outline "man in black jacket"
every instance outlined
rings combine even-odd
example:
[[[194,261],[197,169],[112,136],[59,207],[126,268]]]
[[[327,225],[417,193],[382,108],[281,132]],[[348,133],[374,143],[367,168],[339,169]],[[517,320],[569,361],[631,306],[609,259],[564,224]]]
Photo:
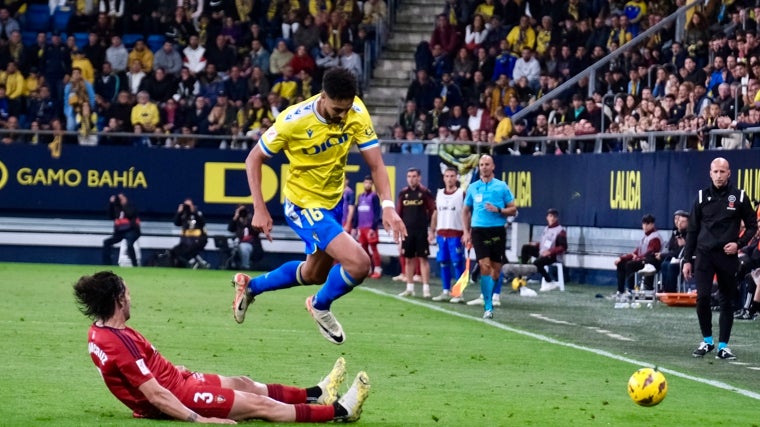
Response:
[[[739,266],[738,257],[739,248],[746,246],[757,230],[756,215],[749,197],[730,183],[730,167],[727,160],[719,157],[713,160],[710,165],[710,175],[712,185],[698,192],[698,196],[690,213],[682,272],[686,280],[690,279],[693,273],[697,287],[697,313],[703,340],[693,353],[693,357],[702,357],[715,348],[712,335],[712,314],[710,304],[713,277],[717,275],[720,308],[718,353],[715,358],[732,360],[737,358],[727,346],[733,323],[733,304],[736,294],[736,274]],[[745,232],[740,236],[740,225],[743,220],[746,228]]]
[[[208,239],[206,228],[205,218],[203,214],[197,207],[189,197],[179,204],[173,222],[174,224],[181,227],[180,243],[171,249],[170,253],[173,266],[178,267],[209,268],[208,263],[197,257],[206,246]]]

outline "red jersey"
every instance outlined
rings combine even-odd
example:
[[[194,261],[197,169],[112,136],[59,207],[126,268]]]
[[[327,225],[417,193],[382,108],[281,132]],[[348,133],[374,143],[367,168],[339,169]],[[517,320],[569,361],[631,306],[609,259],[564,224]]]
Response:
[[[157,351],[146,338],[132,328],[117,329],[93,324],[88,332],[88,349],[92,359],[111,393],[133,411],[135,417],[156,418],[163,418],[162,413],[146,399],[137,387],[155,377],[159,384],[177,396],[181,394],[184,378],[183,373]]]

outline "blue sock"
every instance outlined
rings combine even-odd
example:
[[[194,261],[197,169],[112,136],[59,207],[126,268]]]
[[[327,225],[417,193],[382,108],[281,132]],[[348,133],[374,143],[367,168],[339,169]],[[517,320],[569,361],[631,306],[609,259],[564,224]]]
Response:
[[[257,295],[269,291],[288,288],[304,284],[297,275],[299,266],[304,262],[300,261],[291,261],[283,264],[276,269],[270,272],[251,279],[248,286],[249,290],[253,295]]]
[[[480,280],[481,284],[481,293],[483,294],[484,304],[484,310],[489,311],[493,311],[493,305],[492,301],[494,288],[494,281],[490,275],[482,275]]]
[[[361,283],[352,278],[339,264],[335,264],[331,269],[328,275],[327,280],[314,297],[313,303],[313,307],[320,310],[329,310],[332,302],[349,292],[356,286]]]
[[[498,279],[494,284],[493,294],[501,294],[502,287],[503,281],[503,273],[500,272]]]
[[[450,290],[451,282],[452,279],[451,274],[451,265],[446,262],[440,262],[440,275],[442,283],[442,290]]]
[[[727,347],[727,343],[723,342],[719,342],[718,346],[718,350],[721,350]]]
[[[713,337],[711,336],[709,337],[704,337],[703,340],[706,343],[710,345],[713,345]]]

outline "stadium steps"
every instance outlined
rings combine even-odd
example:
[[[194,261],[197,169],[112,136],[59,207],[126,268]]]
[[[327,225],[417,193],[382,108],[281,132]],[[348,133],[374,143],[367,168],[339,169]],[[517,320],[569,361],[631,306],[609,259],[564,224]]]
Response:
[[[396,22],[392,30],[391,35],[374,68],[369,87],[364,94],[364,101],[373,117],[374,125],[379,136],[388,138],[392,127],[396,122],[401,109],[409,85],[414,75],[414,53],[418,44],[424,40],[428,40],[435,24],[435,16],[443,11],[443,4],[438,0],[403,0],[398,7],[396,14]]]

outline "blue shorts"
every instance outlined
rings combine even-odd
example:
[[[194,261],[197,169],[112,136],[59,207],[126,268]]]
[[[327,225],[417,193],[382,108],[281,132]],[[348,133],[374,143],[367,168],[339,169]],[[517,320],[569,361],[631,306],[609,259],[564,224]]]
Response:
[[[462,262],[464,253],[461,237],[444,237],[437,235],[436,237],[438,248],[438,250],[436,258],[439,263],[443,263]]]
[[[290,226],[299,236],[305,242],[305,251],[306,255],[315,253],[317,249],[325,251],[331,241],[344,231],[341,224],[342,210],[343,212],[342,202],[332,209],[318,208],[302,208],[294,204],[286,199],[283,205],[285,216],[287,221]]]

